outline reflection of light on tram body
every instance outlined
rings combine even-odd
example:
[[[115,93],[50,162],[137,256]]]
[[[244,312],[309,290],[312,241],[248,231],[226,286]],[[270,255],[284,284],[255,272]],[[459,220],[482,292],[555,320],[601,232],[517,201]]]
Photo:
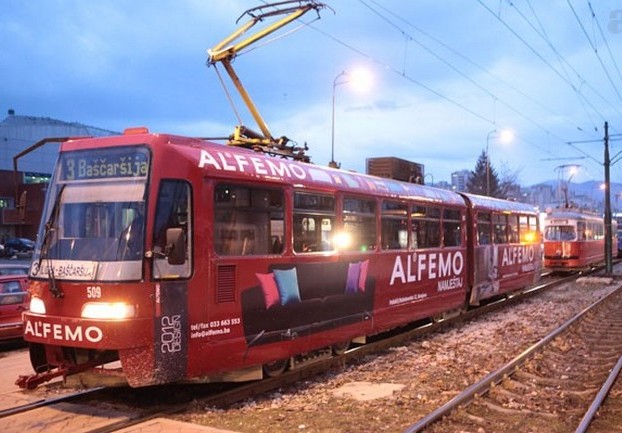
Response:
[[[347,232],[342,231],[336,233],[333,238],[334,245],[337,250],[345,250],[350,248],[353,242],[352,235]]]
[[[521,243],[532,243],[537,240],[537,236],[536,232],[532,231],[529,231],[522,235]]]

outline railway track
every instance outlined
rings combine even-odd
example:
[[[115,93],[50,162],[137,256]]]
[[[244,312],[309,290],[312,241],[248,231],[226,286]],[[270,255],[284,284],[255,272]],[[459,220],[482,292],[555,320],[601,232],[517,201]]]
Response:
[[[98,393],[105,388],[100,387],[82,390],[53,398],[44,398],[28,403],[0,410],[0,419],[13,415],[34,410],[40,408],[50,406],[59,403],[71,402],[73,400],[78,400]]]
[[[160,404],[150,406],[139,402],[143,391],[123,388],[122,397],[115,396],[112,389],[109,394],[101,394],[95,399],[99,403],[87,402],[92,396],[78,394],[45,402],[38,402],[34,407],[15,408],[8,411],[0,412],[0,418],[4,417],[3,422],[11,420],[11,415],[19,416],[22,420],[47,419],[42,413],[52,414],[46,427],[46,433],[56,432],[55,425],[61,425],[66,414],[77,414],[84,419],[93,418],[93,422],[84,422],[82,428],[73,431],[80,432],[99,433],[112,432],[157,417],[167,417],[187,410],[189,401],[200,401],[203,406],[226,407],[237,402],[281,388],[293,385],[334,368],[342,367],[370,355],[374,355],[388,348],[401,345],[408,341],[419,338],[453,325],[508,306],[576,277],[576,275],[563,278],[556,278],[527,290],[522,293],[507,297],[466,312],[459,316],[437,321],[431,321],[380,336],[366,345],[355,347],[338,357],[320,357],[308,360],[298,368],[287,372],[278,377],[257,382],[217,389],[207,385],[190,387],[186,386],[172,387],[173,392],[164,392],[161,398],[144,397]],[[31,431],[27,423],[24,427],[14,431]],[[116,410],[119,401],[123,402],[124,410]],[[59,411],[62,415],[53,415]]]
[[[608,392],[607,398],[603,401],[598,401],[594,408],[597,412],[597,416],[585,420],[589,425],[588,433],[618,433],[622,432],[622,421],[619,416],[622,412],[622,380],[618,378],[612,385]],[[619,378],[619,371],[612,372],[611,378],[617,372]],[[620,365],[619,362],[616,367]],[[603,394],[605,390],[603,387]]]
[[[587,308],[501,368],[491,373],[407,429],[408,433],[422,432],[473,431],[479,430],[501,432],[530,431],[547,432],[569,431],[586,432],[610,432],[612,426],[622,426],[622,418],[616,410],[622,406],[619,383],[617,394],[613,394],[601,420],[594,418],[609,391],[601,387],[607,382],[613,383],[622,367],[622,289],[618,289],[607,297]]]

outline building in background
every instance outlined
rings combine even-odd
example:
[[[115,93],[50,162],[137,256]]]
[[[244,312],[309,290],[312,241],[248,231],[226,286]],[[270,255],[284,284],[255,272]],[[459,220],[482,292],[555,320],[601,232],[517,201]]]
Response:
[[[376,157],[366,159],[366,172],[371,175],[386,178],[394,179],[407,182],[423,184],[425,176],[424,171],[424,165],[395,157]]]
[[[467,170],[460,170],[451,173],[451,183],[453,191],[462,192],[467,192],[467,184],[472,171]]]
[[[435,182],[433,186],[440,189],[446,189],[444,190],[454,191],[454,186],[450,183],[444,180],[440,180],[442,181]]]
[[[76,122],[67,122],[46,117],[40,117],[17,115],[14,110],[9,109],[6,118],[0,122],[0,180],[0,243],[11,237],[25,237],[34,239],[40,220],[46,190],[57,156],[59,147],[59,143],[48,143],[19,158],[16,162],[18,171],[14,173],[14,158],[44,138],[116,135],[116,132],[84,125]]]

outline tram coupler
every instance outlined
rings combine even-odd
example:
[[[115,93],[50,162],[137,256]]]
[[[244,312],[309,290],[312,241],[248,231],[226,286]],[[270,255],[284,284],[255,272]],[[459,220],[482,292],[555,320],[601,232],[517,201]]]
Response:
[[[67,375],[70,369],[66,368],[59,369],[47,371],[43,373],[39,373],[31,375],[20,375],[14,384],[18,385],[22,389],[34,389],[41,384],[49,381],[59,376],[63,376],[63,380]]]
[[[22,375],[19,376],[15,383],[18,386],[23,389],[33,389],[40,385],[62,375],[64,381],[67,376],[78,374],[102,365],[112,360],[104,358],[96,358],[80,364],[64,364],[52,369],[48,369],[47,371],[26,376]]]

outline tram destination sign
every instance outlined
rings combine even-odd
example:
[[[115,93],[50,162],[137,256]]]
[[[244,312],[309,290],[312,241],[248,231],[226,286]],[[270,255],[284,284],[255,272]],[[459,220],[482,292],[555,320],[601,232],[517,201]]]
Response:
[[[63,153],[60,158],[60,166],[61,168],[60,179],[65,181],[110,178],[146,177],[148,173],[150,155],[148,149],[144,147],[125,147],[123,148],[117,148],[95,149]]]

